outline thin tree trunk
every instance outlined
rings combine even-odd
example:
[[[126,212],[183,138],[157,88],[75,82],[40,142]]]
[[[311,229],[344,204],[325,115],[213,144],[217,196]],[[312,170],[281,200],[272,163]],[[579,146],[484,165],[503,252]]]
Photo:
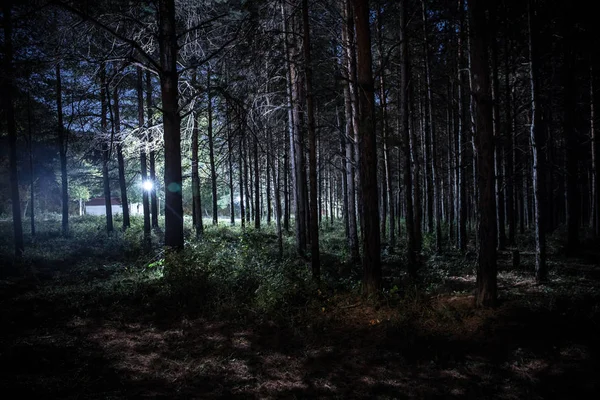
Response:
[[[407,236],[407,264],[409,275],[414,278],[416,276],[418,247],[415,232],[417,228],[414,214],[413,193],[413,175],[411,157],[410,118],[409,110],[410,94],[410,63],[408,50],[407,17],[406,1],[402,0],[400,4],[399,14],[400,18],[400,103],[400,131],[402,138],[402,144],[404,152],[403,180],[404,186],[405,208],[405,216]]]
[[[543,125],[542,113],[540,109],[539,65],[536,15],[536,5],[535,0],[529,0],[529,8],[528,12],[529,22],[530,79],[531,89],[531,109],[532,114],[531,121],[530,138],[532,150],[532,175],[534,210],[534,222],[536,250],[536,262],[535,260],[536,281],[541,282],[545,281],[547,276],[546,256],[545,230],[543,226],[545,215],[545,208],[543,202],[543,198],[545,195],[544,185],[545,167],[544,163],[545,159],[544,151],[545,143],[545,134]]]
[[[211,177],[212,203],[212,224],[216,226],[218,223],[218,209],[217,186],[217,180],[214,150],[213,123],[213,110],[211,84],[211,69],[209,65],[207,72],[207,118],[208,120],[207,133],[209,149],[209,161]]]
[[[9,143],[9,158],[10,180],[13,223],[13,238],[16,258],[21,258],[24,251],[24,243],[20,204],[17,162],[17,136],[13,98],[15,91],[13,60],[12,31],[12,1],[9,0],[4,2],[2,7],[4,31],[4,74],[0,75],[3,91],[2,99],[3,99]]]
[[[155,162],[156,158],[155,153],[153,136],[149,132],[148,139],[150,146],[149,159],[150,179],[152,183],[152,188],[150,192],[151,224],[152,228],[158,228],[158,209],[157,188],[158,182],[156,178],[156,171]],[[153,122],[152,119],[153,119],[152,80],[150,72],[146,70],[146,105],[148,117],[148,124],[150,128]]]
[[[600,163],[598,158],[600,155],[600,141],[595,130],[595,107],[594,103],[595,99],[594,84],[594,70],[592,62],[590,60],[590,129],[592,148],[592,165],[594,181],[594,197],[595,201],[594,206],[595,223],[594,225],[596,238],[600,237]]]
[[[289,181],[288,183],[289,175],[289,151],[288,149],[289,141],[285,141],[284,146],[283,166],[284,170],[283,184],[284,196],[284,206],[283,225],[283,229],[287,232],[289,232],[290,218],[290,198]]]
[[[458,97],[457,101],[459,118],[458,123],[458,140],[459,162],[458,169],[459,173],[458,182],[459,189],[458,194],[459,198],[458,223],[458,246],[460,251],[464,253],[467,249],[468,240],[467,233],[467,218],[468,220],[467,207],[468,202],[467,195],[466,163],[467,161],[466,152],[467,144],[467,109],[465,105],[464,95],[463,94],[467,85],[464,72],[462,66],[463,53],[464,11],[464,4],[463,0],[458,0],[458,4],[460,16],[460,31],[458,34],[457,58],[458,78]]]
[[[310,44],[310,36],[309,17],[308,0],[302,0],[303,32],[303,44],[305,68],[306,101],[307,105],[308,131],[309,163],[309,181],[310,189],[309,193],[310,221],[311,255],[312,277],[317,283],[320,279],[319,234],[319,219],[317,197],[317,162],[316,139],[316,133],[314,111],[314,103],[312,83],[312,64]]]
[[[226,113],[227,135],[228,157],[228,163],[230,199],[230,225],[233,226],[235,225],[235,209],[234,194],[233,171],[233,148],[231,126],[231,120],[229,103],[226,103]]]
[[[575,68],[574,63],[576,55],[573,50],[574,43],[572,29],[572,22],[569,13],[569,7],[565,7],[566,18],[563,35],[564,56],[563,75],[564,105],[563,128],[563,132],[565,136],[566,150],[567,211],[566,215],[567,219],[567,239],[566,252],[567,256],[574,256],[579,246],[579,230],[581,218],[580,200],[580,195],[578,189],[578,180],[579,176],[578,167],[578,158],[581,157],[579,149],[579,141],[578,133],[575,129],[575,117],[577,102]]]
[[[192,181],[192,193],[193,215],[193,221],[197,240],[198,239],[202,238],[204,232],[201,197],[201,185],[199,173],[199,126],[198,119],[200,118],[199,113],[195,110],[193,110],[190,116],[192,119],[192,144],[191,142],[192,157],[191,161],[192,173],[191,177]],[[192,75],[192,86],[196,87],[196,72],[194,71]]]
[[[151,242],[151,229],[150,214],[149,193],[145,186],[142,195],[144,230],[144,248],[149,249]],[[137,90],[138,112],[138,124],[140,129],[143,129],[145,124],[144,117],[144,104],[143,81],[143,75],[141,67],[137,67]],[[147,132],[141,140],[140,151],[140,161],[142,182],[144,183],[148,181],[147,161]]]
[[[381,286],[380,236],[377,178],[377,155],[374,110],[374,91],[372,67],[371,38],[369,23],[369,0],[354,0],[357,53],[357,90],[359,94],[359,154],[360,196],[362,200],[363,252],[363,293],[368,295],[377,293]]]
[[[244,197],[244,168],[243,145],[243,134],[240,122],[240,128],[239,149],[238,166],[239,183],[240,203],[240,211],[241,227],[243,231],[245,228],[246,216],[245,212]]]
[[[424,133],[429,139],[429,145],[426,150],[426,155],[429,151],[430,166],[429,166],[431,174],[428,178],[427,184],[428,186],[428,209],[431,211],[430,218],[434,222],[436,242],[436,253],[442,253],[441,213],[440,182],[436,159],[437,158],[435,128],[433,113],[433,102],[430,63],[428,38],[427,23],[427,16],[425,0],[422,0],[422,12],[424,35],[424,45],[426,84],[426,88],[427,92],[426,99],[427,126],[429,126],[429,130]]]
[[[503,168],[504,138],[501,131],[500,114],[500,90],[498,66],[498,50],[497,35],[499,34],[497,29],[498,25],[495,17],[492,17],[493,35],[491,39],[492,81],[493,109],[493,123],[495,142],[495,172],[496,180],[495,180],[497,224],[497,245],[499,250],[504,250],[506,246],[505,213],[504,177]]]
[[[293,27],[288,27],[287,18],[286,6],[282,4],[282,10],[284,25],[285,38],[284,43],[287,62],[288,94],[289,99],[288,102],[291,112],[288,116],[290,127],[291,168],[293,176],[293,182],[295,210],[296,240],[297,251],[301,255],[305,254],[307,245],[306,214],[306,200],[305,196],[306,192],[306,174],[304,170],[304,147],[301,127],[300,98],[300,80],[299,71],[295,62],[298,57],[297,41],[294,37],[288,34],[288,31],[297,32],[295,18],[292,18]]]
[[[514,190],[514,177],[515,173],[514,168],[513,154],[514,150],[514,141],[512,109],[512,104],[510,83],[509,60],[509,53],[508,40],[505,40],[505,80],[504,84],[505,88],[506,138],[505,142],[506,178],[507,215],[508,229],[508,245],[514,246],[515,242],[516,224]]]
[[[69,205],[68,186],[67,163],[67,141],[64,129],[63,120],[62,97],[62,88],[60,63],[57,63],[55,68],[56,74],[56,84],[57,91],[56,96],[58,127],[57,125],[58,135],[59,153],[61,173],[61,190],[62,212],[62,235],[66,237],[69,232]]]
[[[380,21],[378,27],[378,39],[380,66],[380,95],[382,112],[383,134],[383,152],[385,183],[386,190],[383,194],[382,215],[382,236],[385,240],[388,208],[389,208],[389,227],[390,232],[389,239],[389,248],[393,251],[396,242],[395,231],[395,223],[394,190],[393,184],[394,180],[392,176],[391,161],[391,152],[389,144],[390,137],[389,117],[387,101],[386,84],[383,43],[381,20],[381,13],[378,8],[378,20]]]
[[[102,63],[100,73],[100,86],[101,108],[101,134],[104,136],[102,140],[102,164],[103,186],[105,203],[106,223],[106,228],[108,233],[114,231],[112,213],[112,202],[110,186],[110,181],[108,165],[112,148],[112,141],[106,138],[107,133],[107,121],[106,116],[108,107],[107,103],[108,99],[106,79],[106,67],[104,63]]]
[[[282,218],[281,192],[280,185],[280,181],[281,167],[277,157],[273,156],[270,164],[272,169],[272,176],[275,195],[275,213],[278,247],[278,253],[280,258],[283,257],[283,245]]]
[[[121,195],[121,199],[123,214],[123,231],[130,227],[130,221],[129,206],[127,194],[127,186],[125,176],[125,164],[123,154],[122,140],[120,136],[120,132],[121,128],[120,123],[120,113],[118,89],[115,86],[113,93],[114,121],[114,127],[117,138],[117,155],[118,167],[119,183]]]
[[[252,199],[249,188],[251,186],[249,182],[248,162],[247,145],[247,139],[244,134],[242,138],[246,146],[243,145],[243,154],[244,174],[244,178],[245,202],[246,220],[249,225],[251,221],[251,215],[252,211],[251,207]]]
[[[352,95],[350,90],[350,86],[353,79],[350,66],[351,63],[349,58],[351,54],[350,49],[353,45],[352,37],[354,32],[351,30],[352,22],[352,18],[349,14],[348,0],[341,0],[344,16],[346,22],[342,29],[342,40],[344,44],[344,48],[342,57],[343,61],[342,70],[346,72],[346,81],[344,84],[345,118],[346,164],[348,199],[348,209],[347,216],[349,228],[348,245],[352,262],[356,262],[360,259],[356,213],[355,163],[353,110],[352,103]]]
[[[32,241],[34,240],[36,234],[35,217],[35,201],[34,203],[35,195],[35,190],[34,186],[35,180],[35,170],[34,166],[33,145],[33,131],[32,110],[31,93],[28,91],[27,102],[28,133],[28,149],[29,155],[30,177],[30,201],[29,201],[31,209],[30,216],[30,225]]]
[[[258,142],[258,138],[254,136],[253,140],[254,164],[254,182],[255,188],[254,193],[255,197],[254,198],[255,202],[254,211],[254,225],[255,229],[260,229],[261,220],[260,193],[260,176],[259,165]]]
[[[485,0],[468,0],[471,23],[471,60],[473,87],[473,96],[477,106],[475,143],[477,152],[477,178],[479,218],[478,227],[478,251],[477,286],[476,305],[486,307],[495,306],[497,302],[497,280],[496,247],[497,232],[496,225],[496,202],[494,186],[494,146],[492,98],[491,94],[488,61],[488,45],[489,41],[486,18],[486,8]]]

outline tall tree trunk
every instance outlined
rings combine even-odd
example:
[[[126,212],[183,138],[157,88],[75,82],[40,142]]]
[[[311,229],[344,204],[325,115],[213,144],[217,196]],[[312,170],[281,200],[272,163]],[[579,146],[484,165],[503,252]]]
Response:
[[[280,184],[281,164],[278,157],[272,156],[271,163],[270,163],[272,170],[272,176],[275,195],[275,200],[276,226],[278,246],[278,253],[280,258],[283,257],[283,244],[282,219],[281,191]]]
[[[290,212],[290,206],[289,175],[289,151],[288,147],[289,145],[289,141],[285,141],[284,146],[283,166],[284,174],[283,178],[284,204],[283,225],[283,229],[287,232],[289,232]]]
[[[106,67],[104,63],[102,63],[100,73],[100,86],[101,108],[101,134],[104,136],[102,140],[102,165],[103,187],[105,203],[106,223],[106,228],[108,233],[113,232],[112,200],[111,196],[109,170],[108,166],[112,149],[112,140],[110,140],[105,136],[108,134],[107,125],[107,120],[108,98],[106,78]]]
[[[158,228],[158,209],[157,188],[158,182],[156,178],[156,170],[155,163],[156,157],[155,153],[153,136],[150,132],[147,139],[150,143],[149,162],[149,169],[150,179],[152,183],[152,188],[150,192],[151,224],[152,228]],[[153,102],[152,95],[153,97],[152,80],[149,70],[146,73],[146,105],[148,117],[148,124],[151,128],[153,121]]]
[[[17,136],[13,98],[15,91],[13,60],[12,31],[12,1],[9,0],[4,2],[2,7],[4,31],[4,74],[1,75],[3,92],[2,98],[4,105],[9,143],[9,158],[10,180],[13,223],[13,235],[15,254],[16,258],[21,258],[24,251],[24,243],[20,204],[17,162]]]
[[[320,281],[319,233],[319,219],[317,197],[317,162],[316,139],[316,133],[314,111],[314,103],[312,83],[312,64],[311,53],[308,0],[302,0],[303,32],[303,44],[305,68],[306,102],[307,106],[308,130],[309,164],[309,179],[310,189],[309,193],[310,221],[311,255],[312,276],[315,281]]]
[[[150,213],[149,194],[146,185],[142,193],[143,216],[144,226],[143,230],[144,234],[144,245],[145,249],[149,249],[151,242],[151,230]],[[137,67],[137,90],[138,112],[138,124],[140,129],[143,129],[145,124],[144,115],[144,103],[143,80],[143,75],[141,67]],[[147,133],[145,133],[141,141],[140,150],[140,155],[141,177],[144,185],[148,180],[147,161]]]
[[[192,149],[192,157],[191,161],[192,173],[192,198],[194,219],[193,217],[196,238],[201,239],[204,232],[201,197],[201,188],[199,172],[199,125],[198,121],[199,117],[197,110],[193,110],[191,114],[192,122],[192,141],[191,145]],[[194,70],[192,77],[192,86],[196,86],[196,74]]]
[[[30,215],[30,223],[32,242],[34,239],[36,234],[35,217],[35,187],[34,189],[35,177],[34,159],[33,150],[33,132],[32,109],[31,94],[32,93],[28,92],[27,99],[27,106],[28,128],[28,148],[29,156],[30,178],[30,201],[29,201],[31,210]]]
[[[348,239],[349,237],[349,224],[348,211],[349,207],[348,182],[348,170],[347,172],[348,164],[346,158],[346,141],[344,128],[341,125],[341,119],[336,107],[337,123],[340,134],[340,168],[339,166],[342,176],[342,211],[344,226],[344,231],[347,242],[349,243]]]
[[[342,56],[343,61],[342,70],[346,72],[346,81],[344,85],[345,117],[346,164],[348,205],[347,216],[349,228],[348,243],[352,263],[360,260],[358,235],[356,216],[356,208],[355,165],[356,165],[354,145],[354,122],[352,102],[352,95],[350,90],[351,82],[353,81],[350,58],[351,54],[350,48],[354,46],[352,25],[352,18],[349,12],[348,0],[341,0],[344,17],[346,22],[343,26],[342,34],[342,38],[344,45]]]
[[[272,214],[271,195],[271,167],[272,159],[267,150],[265,164],[266,162],[265,172],[266,176],[265,189],[266,204],[267,222],[267,226],[271,225]],[[267,121],[266,131],[267,129],[267,143],[273,143],[270,124]]]
[[[477,106],[475,146],[477,150],[478,196],[479,219],[478,224],[478,251],[477,286],[476,305],[485,307],[497,305],[497,285],[496,240],[497,236],[496,221],[496,202],[494,186],[494,148],[492,98],[490,88],[490,82],[488,62],[488,37],[485,0],[468,0],[471,23],[471,69],[473,84],[473,96]]]
[[[563,132],[565,136],[566,150],[567,211],[566,215],[567,219],[567,230],[568,228],[566,251],[567,256],[574,256],[579,245],[579,230],[581,218],[580,209],[580,195],[578,189],[578,180],[579,176],[578,167],[578,159],[581,153],[579,146],[580,141],[578,133],[575,129],[575,117],[577,102],[575,68],[574,63],[576,55],[573,50],[575,44],[572,29],[572,21],[569,14],[570,12],[568,5],[564,10],[565,16],[563,38],[564,57],[563,66],[564,113],[563,120]]]
[[[288,117],[290,128],[291,170],[293,175],[292,186],[294,191],[296,243],[298,254],[305,255],[307,244],[306,219],[306,197],[305,199],[306,174],[304,170],[304,147],[301,127],[300,98],[299,71],[296,62],[299,52],[296,38],[288,34],[289,31],[296,32],[297,28],[296,18],[292,18],[292,27],[288,27],[286,6],[282,4],[282,11],[285,36],[284,44],[287,63],[288,97],[288,105],[290,110]]]
[[[373,294],[379,291],[381,283],[380,240],[377,177],[377,155],[374,112],[374,89],[372,69],[371,38],[369,23],[369,0],[353,0],[355,12],[355,21],[357,48],[357,88],[359,95],[359,154],[360,196],[362,200],[363,252],[363,293],[367,295]]]
[[[253,152],[254,166],[253,170],[254,174],[254,183],[255,187],[254,192],[255,196],[254,198],[255,202],[254,211],[254,225],[255,229],[260,229],[261,222],[260,191],[260,177],[259,162],[258,143],[258,139],[255,135],[253,138]]]
[[[123,212],[123,230],[124,230],[130,227],[130,221],[129,206],[127,194],[127,186],[125,176],[125,164],[123,154],[122,138],[120,136],[120,132],[121,128],[120,123],[120,111],[118,90],[115,86],[113,93],[114,121],[115,132],[117,137],[117,155],[118,167],[119,183],[121,195],[121,200]]]
[[[227,135],[228,157],[228,163],[230,199],[230,225],[233,226],[235,225],[235,209],[234,194],[233,171],[233,142],[231,128],[231,120],[229,103],[226,103],[226,113]]]
[[[531,91],[531,110],[532,114],[531,121],[530,138],[532,150],[532,175],[533,191],[534,213],[534,222],[536,250],[535,270],[536,272],[536,281],[543,282],[547,278],[545,231],[544,227],[545,211],[544,202],[545,190],[544,186],[545,182],[545,157],[544,153],[545,143],[545,130],[543,126],[543,116],[540,107],[540,96],[539,59],[538,50],[536,4],[535,0],[529,0],[529,8],[528,12],[529,22],[530,79]]]
[[[440,180],[436,160],[437,156],[435,127],[433,113],[433,102],[429,50],[427,24],[427,12],[425,4],[425,0],[422,0],[422,14],[424,34],[424,46],[426,87],[427,93],[425,98],[426,102],[427,123],[426,124],[429,128],[428,133],[426,129],[425,136],[429,138],[429,145],[426,149],[426,155],[429,151],[430,166],[429,167],[431,174],[428,178],[427,182],[428,188],[428,208],[431,212],[429,220],[434,222],[436,242],[436,252],[440,254],[442,250],[441,215]]]
[[[250,192],[251,185],[249,179],[250,175],[248,171],[248,153],[247,148],[248,142],[247,138],[244,134],[242,137],[244,145],[243,146],[243,157],[244,179],[245,201],[245,208],[246,214],[245,219],[249,225],[251,221],[252,207],[251,208],[252,198]]]
[[[506,246],[505,215],[504,177],[503,168],[504,142],[505,140],[501,131],[500,110],[500,90],[498,66],[498,45],[497,41],[498,31],[498,23],[495,17],[491,16],[493,29],[493,34],[491,38],[492,82],[493,108],[493,125],[495,141],[495,174],[496,178],[495,182],[497,223],[497,245],[499,250],[504,250]],[[491,15],[495,14],[493,9]]]
[[[239,151],[238,166],[239,181],[240,203],[240,214],[241,222],[240,220],[242,230],[246,229],[245,228],[246,216],[245,212],[244,195],[244,176],[245,178],[244,169],[243,144],[243,134],[240,121],[240,134],[238,150]]]
[[[212,224],[216,226],[218,223],[218,209],[217,186],[217,180],[214,150],[213,123],[213,110],[211,84],[211,69],[209,65],[207,72],[207,112],[208,122],[207,133],[209,148],[209,158],[211,178],[212,200]]]
[[[515,244],[516,223],[515,208],[514,181],[514,159],[513,155],[514,149],[514,140],[512,109],[512,104],[510,82],[509,55],[508,38],[505,41],[506,44],[504,49],[505,55],[505,79],[504,83],[505,89],[505,102],[506,124],[505,130],[506,134],[505,143],[505,156],[506,164],[505,168],[506,174],[506,186],[507,208],[506,214],[508,225],[508,244],[512,246]]]
[[[56,96],[58,127],[57,125],[58,135],[59,153],[61,173],[61,189],[62,211],[62,235],[67,236],[69,232],[69,205],[68,186],[67,163],[67,141],[64,129],[63,120],[62,97],[62,87],[60,63],[57,63],[55,68],[56,74],[56,84],[57,91]]]
[[[182,185],[180,116],[178,106],[178,84],[177,55],[179,47],[177,41],[175,17],[175,0],[159,0],[159,44],[161,75],[160,79],[163,114],[164,142],[165,157],[164,164],[165,206],[165,246],[174,249],[182,249],[184,244],[183,227]]]
[[[408,49],[407,18],[406,0],[401,0],[399,13],[400,19],[400,106],[400,119],[401,117],[400,129],[404,154],[403,178],[405,203],[405,216],[407,236],[407,259],[409,276],[416,277],[417,259],[417,255],[418,249],[415,235],[416,223],[414,215],[413,192],[413,175],[411,157],[410,116],[409,112],[410,92],[410,72],[409,68],[410,64]]]
[[[383,195],[382,214],[382,225],[381,229],[383,238],[385,239],[386,230],[387,212],[389,207],[389,228],[390,232],[389,239],[389,248],[393,251],[396,242],[395,231],[396,220],[395,216],[393,176],[391,166],[391,152],[389,143],[390,139],[389,114],[388,112],[386,80],[384,56],[383,30],[381,26],[381,13],[378,8],[378,17],[379,23],[378,28],[378,41],[380,65],[380,95],[382,112],[383,146],[383,154],[385,182],[386,191]]]
[[[457,59],[458,77],[458,97],[457,101],[459,118],[458,123],[458,136],[459,164],[458,169],[459,173],[458,182],[459,189],[458,194],[459,198],[458,221],[458,246],[460,251],[464,253],[467,249],[468,240],[467,231],[467,221],[468,217],[467,210],[468,201],[467,194],[467,155],[466,151],[467,147],[467,134],[468,130],[467,115],[467,108],[465,104],[465,99],[468,95],[467,87],[468,87],[462,62],[463,58],[464,34],[464,0],[458,0],[458,4],[460,16],[460,31],[458,34]],[[467,92],[466,97],[463,92]]]
[[[600,238],[600,161],[598,158],[600,155],[600,141],[595,130],[595,107],[594,103],[595,99],[594,84],[594,72],[593,61],[590,59],[590,132],[592,147],[592,164],[594,180],[594,208],[595,222],[594,226],[595,230],[595,236]]]

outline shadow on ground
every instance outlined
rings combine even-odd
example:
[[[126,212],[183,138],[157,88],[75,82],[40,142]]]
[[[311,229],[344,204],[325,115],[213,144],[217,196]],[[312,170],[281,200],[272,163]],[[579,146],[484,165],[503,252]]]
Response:
[[[176,309],[160,309],[147,300],[100,297],[92,283],[88,290],[73,296],[70,290],[81,290],[80,286],[68,286],[49,295],[43,286],[26,286],[20,293],[2,297],[2,329],[0,357],[0,383],[3,393],[18,393],[20,397],[97,399],[144,398],[371,398],[467,398],[530,399],[555,397],[590,398],[598,389],[598,327],[589,316],[597,305],[597,296],[577,303],[562,298],[554,299],[552,310],[541,307],[526,307],[508,300],[496,311],[473,310],[468,296],[445,296],[430,300],[420,313],[402,313],[401,304],[380,309],[365,305],[327,309],[293,326],[280,324],[258,316],[231,319],[220,317],[191,317]]]

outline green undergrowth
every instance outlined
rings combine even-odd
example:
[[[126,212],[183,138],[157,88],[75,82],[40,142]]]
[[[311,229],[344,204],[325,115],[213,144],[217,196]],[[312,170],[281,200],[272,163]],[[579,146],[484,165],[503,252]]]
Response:
[[[399,310],[405,315],[420,314],[430,309],[431,300],[443,296],[472,296],[475,288],[476,260],[472,253],[463,254],[447,247],[442,254],[435,254],[434,236],[425,234],[417,280],[407,275],[404,238],[400,237],[393,249],[386,245],[382,251],[383,273],[383,288],[380,296],[371,300],[360,297],[362,266],[350,260],[342,223],[324,223],[320,233],[321,261],[321,282],[315,283],[311,277],[310,254],[302,256],[297,253],[293,232],[284,233],[280,251],[275,225],[243,229],[222,222],[219,226],[206,225],[202,238],[196,238],[190,223],[186,221],[184,251],[167,253],[159,244],[162,233],[159,229],[152,232],[152,247],[144,247],[143,222],[140,218],[132,218],[132,227],[122,232],[120,219],[115,219],[115,232],[106,234],[103,217],[85,217],[71,218],[69,236],[61,237],[60,220],[52,219],[38,221],[35,239],[26,231],[26,253],[21,261],[14,261],[11,252],[10,223],[0,223],[0,254],[17,273],[34,282],[38,290],[34,293],[48,299],[59,299],[69,308],[87,310],[89,305],[97,305],[96,312],[123,307],[151,314],[189,313],[194,314],[222,312],[241,316],[252,315],[285,320],[307,312],[324,312],[337,306],[342,309],[355,302]],[[552,235],[549,239],[551,274],[547,285],[535,285],[530,259],[524,256],[521,269],[513,270],[507,267],[508,260],[501,261],[499,279],[501,301],[519,301],[527,307],[549,309],[597,297],[598,289],[597,280],[591,279],[596,271],[587,264],[566,263],[555,257],[560,240]],[[522,240],[521,250],[527,253],[529,241]],[[595,316],[599,310],[586,309]]]

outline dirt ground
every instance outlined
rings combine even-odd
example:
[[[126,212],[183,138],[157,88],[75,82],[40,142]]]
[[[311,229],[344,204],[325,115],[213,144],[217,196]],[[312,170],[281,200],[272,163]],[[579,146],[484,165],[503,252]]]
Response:
[[[599,342],[598,265],[584,262],[554,269],[549,285],[535,286],[529,273],[500,272],[501,305],[495,310],[479,310],[472,308],[472,296],[458,289],[474,288],[474,276],[448,276],[445,290],[436,295],[372,304],[350,295],[332,295],[322,308],[307,310],[288,322],[240,310],[216,313],[191,313],[156,301],[151,290],[115,290],[115,275],[96,271],[74,277],[64,274],[46,279],[13,279],[0,282],[1,331],[0,338],[0,388],[4,398],[116,399],[135,398],[195,399],[218,398],[417,398],[493,398],[497,399],[594,398],[600,383]],[[122,279],[118,285],[133,284]]]

